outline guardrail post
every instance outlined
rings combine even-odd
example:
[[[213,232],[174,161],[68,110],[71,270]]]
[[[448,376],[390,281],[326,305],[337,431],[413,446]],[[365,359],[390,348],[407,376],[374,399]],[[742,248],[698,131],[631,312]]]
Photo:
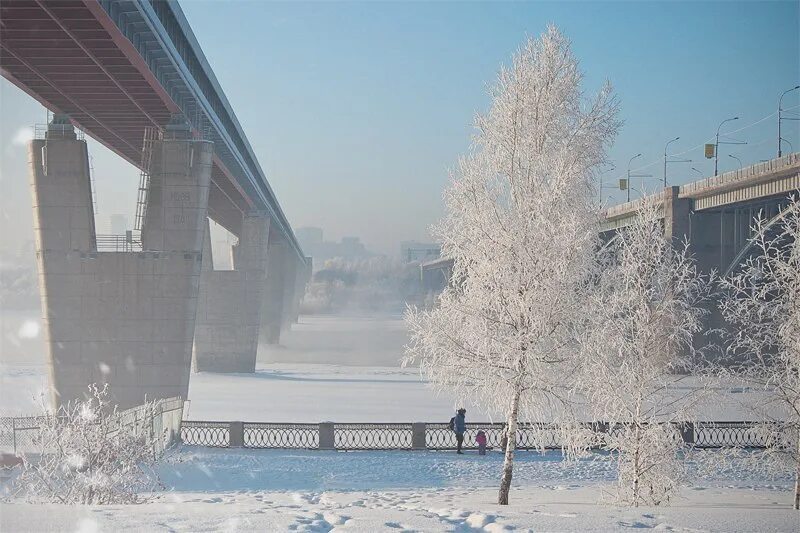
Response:
[[[242,421],[234,421],[229,423],[229,447],[244,447],[244,429]]]
[[[422,422],[412,423],[412,450],[426,450],[426,423]]]
[[[334,422],[321,422],[319,425],[319,450],[335,450],[334,427]]]
[[[685,444],[695,444],[695,427],[694,423],[690,422],[686,422],[681,424],[680,429],[682,438]]]

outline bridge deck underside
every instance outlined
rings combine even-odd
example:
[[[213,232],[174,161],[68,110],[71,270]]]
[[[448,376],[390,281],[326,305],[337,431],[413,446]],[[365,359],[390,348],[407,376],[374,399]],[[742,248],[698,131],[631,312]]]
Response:
[[[165,125],[177,107],[156,80],[148,74],[147,66],[123,35],[114,33],[114,28],[101,24],[96,13],[82,0],[66,0],[58,2],[46,2],[34,0],[3,0],[0,6],[0,69],[4,76],[52,111],[69,114],[74,123],[100,142],[136,166],[140,166],[144,128]],[[209,216],[237,235],[241,226],[241,212],[248,209],[249,201],[215,158],[209,202]],[[120,39],[129,45],[129,49],[120,46]]]

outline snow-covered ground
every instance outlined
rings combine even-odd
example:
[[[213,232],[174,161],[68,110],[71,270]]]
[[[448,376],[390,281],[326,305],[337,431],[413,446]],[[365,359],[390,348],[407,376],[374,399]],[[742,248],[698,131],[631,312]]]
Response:
[[[720,477],[697,477],[669,507],[631,509],[600,502],[613,487],[614,461],[606,456],[564,465],[556,452],[543,456],[531,452],[519,453],[510,505],[504,508],[495,504],[497,479],[502,458],[499,454],[458,456],[441,452],[331,452],[259,450],[211,450],[186,447],[170,454],[160,473],[167,490],[146,505],[71,507],[50,505],[6,504],[0,505],[0,531],[294,531],[495,531],[516,529],[526,531],[603,531],[647,528],[681,531],[796,531],[800,516],[790,508],[790,478],[768,479],[739,468],[733,482],[728,473]]]
[[[615,463],[606,456],[566,466],[557,454],[519,452],[510,507],[495,505],[501,456],[426,452],[341,452],[258,450],[219,450],[185,447],[170,454],[160,473],[166,489],[145,505],[77,507],[0,503],[0,531],[333,531],[457,531],[513,529],[539,531],[602,531],[647,528],[682,531],[800,531],[800,515],[791,510],[790,477],[774,479],[739,466],[715,477],[702,476],[692,480],[670,507],[629,509],[598,502],[614,487]],[[302,317],[282,346],[270,348],[253,375],[192,374],[187,415],[194,420],[397,422],[447,420],[456,404],[455,398],[435,395],[414,368],[399,368],[405,334],[400,317]],[[25,316],[6,328],[5,345],[13,344],[14,352],[5,351],[0,362],[0,415],[36,412],[36,400],[48,383],[46,366],[33,321]],[[741,415],[735,403],[750,393],[731,386],[728,402],[721,402],[708,412],[708,419],[735,419]],[[467,403],[469,421],[488,420],[490,415]]]

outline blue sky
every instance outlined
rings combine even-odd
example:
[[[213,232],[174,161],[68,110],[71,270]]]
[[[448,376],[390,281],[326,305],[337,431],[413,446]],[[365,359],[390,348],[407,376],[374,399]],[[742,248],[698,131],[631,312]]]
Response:
[[[473,115],[489,106],[485,87],[526,37],[539,35],[548,23],[555,23],[572,40],[586,77],[584,90],[592,93],[608,78],[619,94],[625,126],[609,154],[619,170],[606,176],[609,182],[624,171],[630,156],[642,153],[633,168],[653,162],[639,172],[661,176],[664,142],[680,135],[670,148],[678,153],[700,145],[713,136],[720,121],[737,114],[740,119],[722,130],[736,130],[776,112],[779,93],[800,83],[800,15],[797,2],[713,2],[468,3],[228,2],[191,0],[181,4],[292,224],[323,226],[329,239],[354,234],[379,251],[395,254],[400,240],[425,238],[428,226],[442,214],[441,194],[449,169],[469,145]],[[5,214],[21,205],[29,210],[24,150],[9,141],[20,127],[42,121],[43,110],[5,80],[0,87],[3,144],[2,185],[11,195],[23,194],[13,208],[4,203]],[[136,171],[94,146],[101,217],[134,211]],[[723,147],[720,170],[739,166],[727,153],[734,153],[746,164],[775,156],[777,123],[774,115],[733,135],[749,144]],[[692,165],[706,175],[713,173],[713,161],[703,159],[701,147],[685,154],[694,163],[670,165],[670,183],[679,184],[699,178]],[[784,122],[785,136],[800,150],[799,122]],[[800,90],[784,98],[784,108],[800,105]],[[622,199],[624,194],[606,189],[613,203]],[[31,217],[20,210],[11,217]]]

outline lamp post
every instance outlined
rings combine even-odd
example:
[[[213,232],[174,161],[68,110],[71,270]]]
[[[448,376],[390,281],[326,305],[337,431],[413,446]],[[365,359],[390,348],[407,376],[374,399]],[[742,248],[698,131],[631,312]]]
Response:
[[[719,133],[722,125],[726,123],[731,121],[738,120],[738,116],[723,120],[719,125],[716,133],[715,150],[715,166],[714,175],[716,176],[718,173],[718,163],[719,137]]]
[[[782,120],[790,120],[788,119],[783,119],[781,115],[782,111],[782,99],[786,94],[795,90],[800,89],[800,85],[799,85],[787,90],[782,93],[779,99],[778,110],[778,158],[782,157],[781,144],[782,140],[781,129],[781,124]],[[798,120],[797,118],[792,120]]]
[[[668,160],[667,147],[672,143],[680,139],[680,137],[676,137],[666,143],[664,150],[664,161],[663,178],[663,182],[665,189],[667,186],[667,163],[684,162],[690,162],[693,160],[687,159],[678,159]]]
[[[742,167],[742,161],[736,156],[732,154],[728,154],[728,156],[736,160],[739,164],[739,169],[743,168]]]
[[[630,202],[630,189],[631,189],[630,185],[631,172],[630,168],[632,161],[636,159],[643,154],[639,153],[632,157],[629,161],[627,168],[627,180],[626,184],[627,198],[626,202]]]
[[[602,171],[599,176],[599,189],[600,201],[602,205],[603,199],[603,190],[606,188],[613,188],[611,187],[604,187],[603,182],[603,175],[611,171],[616,170],[615,164],[610,163],[608,168]]]
[[[664,150],[664,155],[663,178],[664,186],[666,189],[667,183],[667,149],[670,144],[680,139],[680,137],[676,137],[666,143]]]
[[[703,176],[703,172],[694,167],[691,167],[691,171],[692,170],[696,172],[702,176]]]

